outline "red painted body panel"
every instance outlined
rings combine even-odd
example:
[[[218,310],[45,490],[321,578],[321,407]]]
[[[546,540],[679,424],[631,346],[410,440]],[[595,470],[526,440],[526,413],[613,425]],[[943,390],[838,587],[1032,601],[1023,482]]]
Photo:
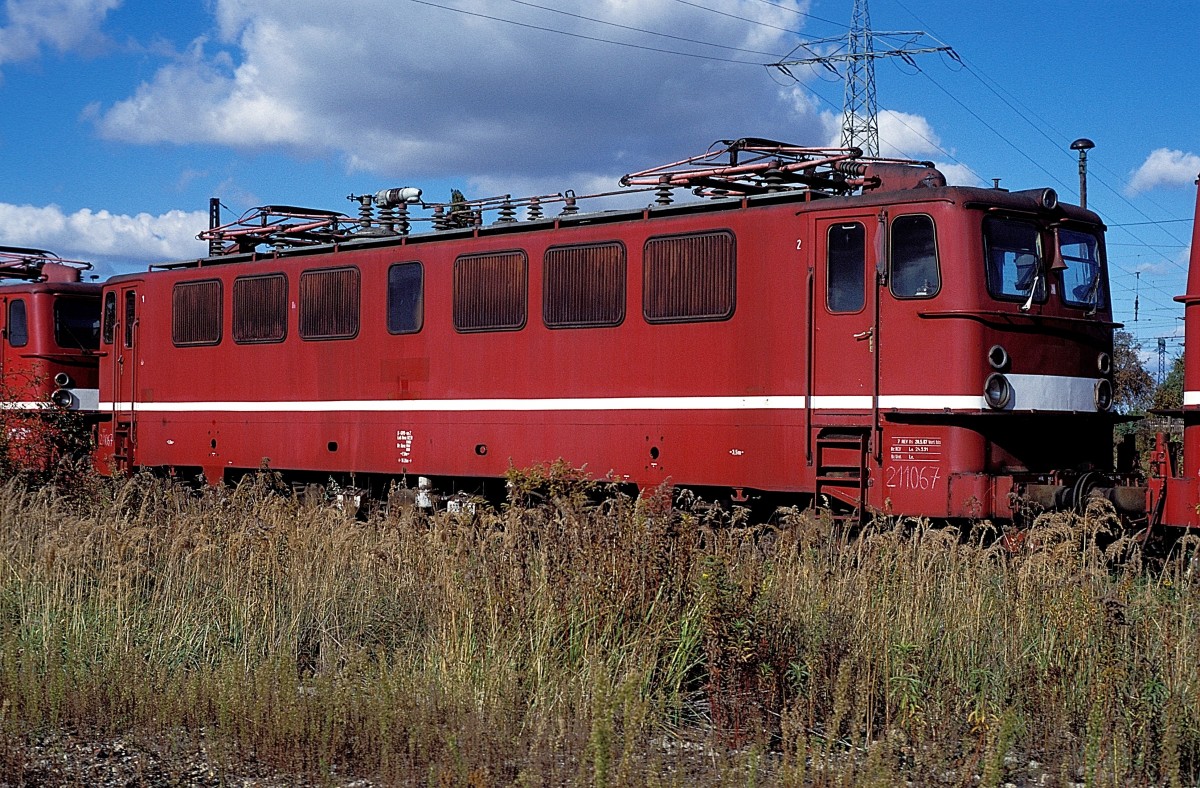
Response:
[[[1018,302],[993,300],[982,286],[984,265],[980,226],[988,210],[1030,211],[1017,196],[998,191],[943,188],[818,201],[774,199],[610,216],[420,236],[158,271],[111,280],[106,292],[134,294],[137,315],[130,348],[123,348],[121,324],[101,366],[101,400],[114,419],[102,428],[100,465],[201,468],[210,476],[268,465],[279,470],[495,478],[509,468],[562,459],[601,478],[609,475],[645,486],[661,483],[817,494],[853,500],[860,494],[832,469],[859,450],[845,438],[861,434],[866,503],[880,510],[934,516],[1009,517],[1013,479],[1069,467],[1107,468],[1111,463],[1111,419],[1095,411],[1067,419],[1035,412],[991,412],[981,403],[990,347],[1002,343],[1012,357],[1008,372],[1033,379],[1098,379],[1096,356],[1112,350],[1112,322],[1106,307],[1092,314],[1060,302],[1053,277],[1049,301],[1023,313]],[[736,238],[736,309],[727,320],[654,325],[643,318],[642,248],[649,237],[720,230]],[[551,329],[542,322],[543,254],[553,245],[613,242],[623,243],[627,258],[624,320],[615,327]],[[528,314],[521,330],[460,333],[452,325],[452,270],[459,255],[520,250],[528,257]],[[917,213],[936,222],[941,288],[932,298],[895,298],[874,276],[888,221]],[[361,276],[361,327],[353,339],[304,342],[298,335],[296,315],[301,271],[354,265]],[[232,342],[231,293],[235,276],[286,273],[289,309],[287,337],[279,343],[240,345]],[[862,224],[867,248],[863,306],[832,314],[823,299],[828,228],[847,223]],[[172,294],[176,283],[219,278],[223,289],[221,342],[210,346],[178,347],[172,341]],[[386,328],[388,265],[419,260],[424,269],[424,322],[419,333],[392,335]],[[1071,221],[1099,225],[1093,214],[1070,208]]]

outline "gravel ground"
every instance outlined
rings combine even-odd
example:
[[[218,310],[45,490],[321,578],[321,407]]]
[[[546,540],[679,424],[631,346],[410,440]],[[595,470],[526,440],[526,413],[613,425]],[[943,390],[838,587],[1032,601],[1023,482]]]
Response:
[[[374,788],[380,784],[365,780],[334,777],[330,780],[310,781],[252,764],[232,769],[218,765],[201,744],[152,745],[121,737],[111,738],[86,737],[73,733],[59,733],[21,742],[0,742],[0,788],[23,786],[85,786],[93,788],[180,786],[190,788],[206,788],[210,786],[239,786],[245,788],[280,788],[296,786],[335,786],[339,788]]]
[[[21,742],[0,739],[0,788],[24,786],[84,786],[91,788],[179,787],[184,788],[232,787],[245,788],[382,788],[385,783],[333,774],[328,779],[310,780],[251,763],[228,769],[217,762],[200,742],[182,740],[171,743],[147,742],[128,737],[89,737],[74,733],[56,733]],[[684,773],[691,784],[716,784],[722,756],[699,742],[667,738],[660,744],[673,768],[668,771],[676,777]],[[1081,772],[1062,782],[1046,772],[1041,763],[1009,755],[1005,760],[1001,788],[1040,788],[1056,784],[1071,788],[1085,788]],[[983,776],[978,773],[966,775],[950,770],[926,778],[920,785],[979,785]],[[762,769],[758,780],[747,777],[747,782],[774,783],[777,761],[769,755],[760,765]],[[824,771],[818,764],[809,764],[810,779]],[[899,785],[915,788],[919,785],[911,781]],[[836,775],[827,775],[834,782],[841,782]]]

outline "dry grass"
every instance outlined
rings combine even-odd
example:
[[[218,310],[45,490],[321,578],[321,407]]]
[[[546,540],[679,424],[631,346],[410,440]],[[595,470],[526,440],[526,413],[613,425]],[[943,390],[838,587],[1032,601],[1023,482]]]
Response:
[[[772,526],[730,525],[703,510],[617,496],[595,506],[568,485],[552,488],[548,502],[459,516],[395,511],[361,520],[278,493],[268,476],[232,489],[196,493],[147,476],[124,481],[83,480],[66,491],[9,484],[0,491],[0,769],[17,780],[29,773],[28,744],[42,733],[66,730],[205,749],[206,756],[231,767],[252,759],[316,782],[347,774],[401,784],[741,784],[838,785],[1066,783],[1186,785],[1200,780],[1200,580],[1191,572],[1197,542],[1186,540],[1166,565],[1143,566],[1137,547],[1111,537],[1111,513],[1043,519],[1017,553],[920,522],[878,523],[851,539],[837,539],[827,521],[790,511]]]

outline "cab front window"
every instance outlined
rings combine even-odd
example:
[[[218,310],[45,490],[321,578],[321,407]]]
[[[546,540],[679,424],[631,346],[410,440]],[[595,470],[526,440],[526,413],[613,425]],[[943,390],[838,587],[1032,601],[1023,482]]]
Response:
[[[100,330],[100,317],[98,300],[91,298],[60,298],[55,301],[53,312],[56,344],[61,348],[94,350],[99,348]]]
[[[1032,294],[1034,302],[1044,302],[1046,297],[1046,282],[1039,227],[1032,222],[998,217],[987,217],[983,226],[988,290],[993,297],[1004,300],[1027,301]]]
[[[1062,272],[1064,301],[1069,305],[1096,309],[1106,306],[1108,297],[1105,286],[1098,239],[1094,234],[1060,227],[1057,233],[1059,254],[1065,267]]]

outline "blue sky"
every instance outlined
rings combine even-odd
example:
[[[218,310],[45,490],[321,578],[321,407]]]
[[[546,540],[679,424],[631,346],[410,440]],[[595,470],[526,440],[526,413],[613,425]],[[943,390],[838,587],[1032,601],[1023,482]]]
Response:
[[[321,0],[6,0],[0,17],[0,243],[50,248],[63,256],[94,260],[102,277],[204,252],[193,236],[206,226],[208,198],[220,197],[230,216],[261,204],[298,204],[354,212],[344,196],[396,186],[420,186],[429,199],[446,200],[452,187],[472,195],[612,191],[621,174],[703,151],[716,138],[763,136],[816,146],[836,143],[843,84],[829,72],[798,66],[794,82],[761,64],[786,56],[803,40],[844,35],[853,0],[363,0],[346,4]],[[1194,63],[1200,3],[1159,0],[1132,2],[873,0],[869,9],[875,31],[923,30],[955,49],[963,63],[937,54],[918,56],[915,67],[892,58],[876,65],[881,140],[886,153],[936,161],[955,183],[1000,183],[1010,189],[1052,186],[1068,201],[1077,202],[1076,154],[1067,148],[1075,137],[1091,137],[1089,203],[1107,222],[1116,314],[1150,351],[1160,335],[1178,353],[1182,310],[1170,299],[1183,291],[1200,154],[1200,77]]]

